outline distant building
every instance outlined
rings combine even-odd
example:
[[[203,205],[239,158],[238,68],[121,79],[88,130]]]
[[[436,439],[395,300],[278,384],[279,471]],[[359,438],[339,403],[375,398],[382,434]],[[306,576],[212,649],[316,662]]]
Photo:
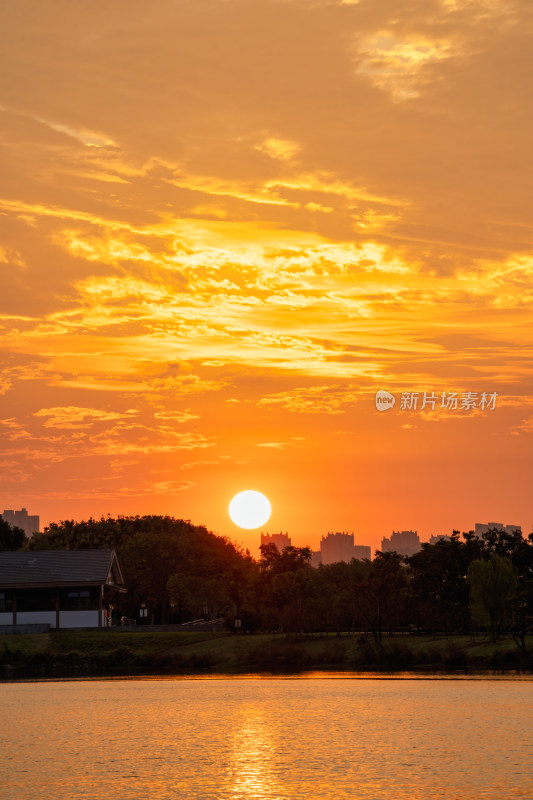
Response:
[[[353,557],[357,560],[371,560],[371,547],[369,546],[358,545],[354,545],[354,553]]]
[[[450,541],[451,537],[448,535],[438,534],[440,535],[432,535],[429,540],[429,544],[432,545],[436,544],[440,541]]]
[[[320,563],[324,564],[328,564],[340,562],[349,562],[353,559],[371,559],[371,548],[368,546],[354,545],[354,534],[345,532],[328,532],[326,536],[321,538],[320,547]]]
[[[522,533],[521,525],[505,525],[505,527],[502,523],[494,522],[489,522],[485,524],[483,523],[475,523],[475,535],[479,538],[481,538],[482,534],[486,533],[490,530],[495,530],[505,532],[511,534],[517,531]]]
[[[328,532],[326,536],[322,538],[320,543],[321,559],[323,564],[328,564],[340,562],[348,562],[353,558],[354,542],[354,533],[350,534],[343,532],[335,532],[337,533]]]
[[[381,552],[395,552],[403,556],[409,556],[413,555],[421,549],[421,544],[418,535],[416,531],[408,530],[410,531],[393,531],[391,537],[382,539]]]
[[[117,595],[126,591],[115,551],[111,549],[91,550],[60,550],[0,552],[0,625],[5,626],[34,624],[47,625],[53,628],[104,627],[110,619]]]
[[[271,535],[267,533],[268,534],[261,533],[261,545],[275,544],[280,554],[284,548],[291,546],[291,539],[288,535],[281,532],[280,533]]]
[[[34,533],[39,532],[40,526],[39,515],[28,515],[27,509],[23,508],[19,510],[4,510],[1,516],[12,527],[17,527],[23,530],[26,536],[30,538]]]
[[[310,565],[316,568],[322,564],[326,565],[339,562],[349,562],[354,558],[360,560],[371,559],[371,546],[354,545],[354,534],[345,532],[328,532],[326,536],[322,537],[319,550],[311,551]],[[291,546],[291,540],[288,534],[261,534],[261,545],[275,544],[280,553],[286,547]]]

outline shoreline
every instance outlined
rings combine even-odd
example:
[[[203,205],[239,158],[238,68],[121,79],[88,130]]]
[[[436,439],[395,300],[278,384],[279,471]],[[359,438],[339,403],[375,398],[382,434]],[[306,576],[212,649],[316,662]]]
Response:
[[[326,634],[321,636],[290,636],[266,634],[237,635],[227,632],[137,632],[97,629],[93,631],[55,630],[48,633],[0,635],[0,681],[91,679],[142,677],[220,676],[337,674],[364,675],[461,676],[533,675],[532,636],[528,640],[526,653],[522,652],[510,637],[496,642],[477,636],[385,635],[381,644],[377,644],[367,636]]]
[[[244,672],[150,673],[137,673],[86,675],[39,676],[0,678],[0,684],[27,683],[87,682],[116,681],[191,681],[238,680],[349,680],[357,681],[370,680],[402,680],[433,681],[437,680],[456,681],[519,681],[524,682],[533,681],[533,671],[526,672],[513,670],[495,671],[487,670],[465,671],[431,671],[423,672],[416,670],[381,671],[377,670],[359,670],[335,668],[330,670],[326,669],[319,670],[315,669],[296,672]]]

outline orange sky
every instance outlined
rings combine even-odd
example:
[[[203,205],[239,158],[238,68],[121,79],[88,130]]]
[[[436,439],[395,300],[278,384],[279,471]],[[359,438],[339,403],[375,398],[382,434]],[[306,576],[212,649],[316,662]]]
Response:
[[[528,0],[179,0],[131,1],[22,0],[0,4],[0,163],[1,508],[26,507],[43,521],[113,514],[161,513],[189,519],[256,549],[259,533],[239,531],[226,514],[234,493],[251,487],[267,494],[274,508],[268,532],[288,531],[296,545],[315,545],[328,530],[354,530],[356,543],[375,546],[394,529],[417,528],[422,539],[492,520],[531,528],[532,370],[532,5]],[[401,410],[401,392],[498,392],[495,410]],[[373,397],[382,388],[398,397],[396,408],[378,414]]]

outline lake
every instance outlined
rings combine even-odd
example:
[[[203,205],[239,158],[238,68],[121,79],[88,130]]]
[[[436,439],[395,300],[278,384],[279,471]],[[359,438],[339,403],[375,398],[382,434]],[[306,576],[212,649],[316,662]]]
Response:
[[[3,736],[0,796],[3,800],[161,800],[173,797],[182,800],[282,800],[354,798],[358,800],[464,800],[533,798],[532,752],[533,686],[532,680],[378,678],[343,675],[335,676],[143,679],[5,683],[0,685],[0,714]]]

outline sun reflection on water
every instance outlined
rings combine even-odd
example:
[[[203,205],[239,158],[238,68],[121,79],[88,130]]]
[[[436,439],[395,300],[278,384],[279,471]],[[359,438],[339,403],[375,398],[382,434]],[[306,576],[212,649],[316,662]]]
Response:
[[[268,721],[260,708],[256,706],[247,706],[242,709],[239,720],[231,738],[231,753],[228,766],[228,776],[230,787],[229,797],[233,800],[285,797],[273,769],[274,764],[273,753],[275,749]]]

